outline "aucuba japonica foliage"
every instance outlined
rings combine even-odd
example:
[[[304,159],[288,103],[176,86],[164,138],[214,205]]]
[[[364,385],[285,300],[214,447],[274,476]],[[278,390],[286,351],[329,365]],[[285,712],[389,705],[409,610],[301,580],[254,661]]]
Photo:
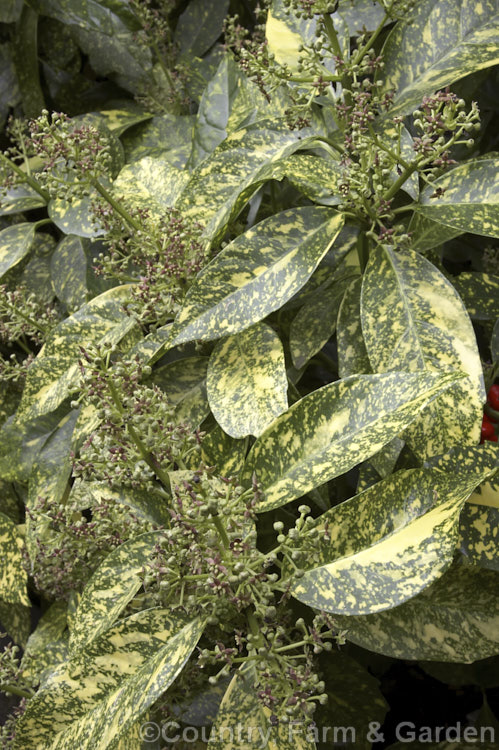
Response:
[[[495,1],[324,0],[91,2],[87,7],[71,0],[39,0],[0,12],[5,41],[0,46],[13,93],[0,95],[5,130],[1,154],[0,307],[1,436],[0,455],[2,550],[0,621],[13,642],[0,657],[0,690],[22,699],[1,732],[5,748],[148,748],[144,722],[211,727],[211,746],[228,747],[221,739],[261,728],[273,749],[328,747],[320,728],[352,725],[360,748],[371,747],[365,730],[387,714],[376,656],[415,661],[456,685],[454,667],[499,657],[497,586],[499,367],[499,202],[493,88],[499,60],[499,27]],[[495,686],[476,664],[473,678],[484,690]],[[32,606],[40,621],[31,629]]]

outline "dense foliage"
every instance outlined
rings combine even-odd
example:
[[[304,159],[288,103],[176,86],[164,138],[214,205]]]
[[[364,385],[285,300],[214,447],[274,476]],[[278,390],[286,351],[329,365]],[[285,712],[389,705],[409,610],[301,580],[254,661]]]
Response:
[[[346,737],[322,729],[348,727],[356,748],[379,747],[387,704],[377,680],[400,660],[411,660],[444,684],[480,686],[484,706],[472,716],[473,731],[498,725],[490,707],[499,652],[498,451],[499,385],[499,198],[495,87],[499,57],[499,18],[496,0],[273,0],[263,4],[222,0],[9,0],[1,5],[0,117],[5,124],[0,161],[3,188],[0,200],[1,524],[0,623],[13,641],[0,657],[0,691],[22,698],[3,729],[4,748],[48,750],[169,747],[177,726],[176,747],[193,746],[181,728],[209,727],[195,747],[334,748]],[[465,748],[469,734],[456,745],[429,734],[413,747]],[[33,630],[32,607],[41,617]]]

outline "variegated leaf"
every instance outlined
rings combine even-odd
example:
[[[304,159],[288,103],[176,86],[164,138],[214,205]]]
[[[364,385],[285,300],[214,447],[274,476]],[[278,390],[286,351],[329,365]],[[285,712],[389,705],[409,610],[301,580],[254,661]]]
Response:
[[[124,543],[110,553],[95,572],[86,585],[76,611],[70,635],[70,648],[72,652],[85,647],[112,625],[128,603],[138,591],[142,583],[141,572],[153,553],[159,532],[148,532]]]
[[[499,276],[485,273],[475,272],[464,272],[452,280],[454,286],[462,299],[471,318],[479,320],[496,320],[499,316]]]
[[[290,131],[285,121],[264,120],[230,134],[194,171],[176,205],[186,217],[200,222],[205,226],[204,235],[209,242],[215,242],[222,236],[229,221],[236,216],[260,185],[280,174],[279,161],[312,143],[314,136],[307,131]]]
[[[18,264],[28,253],[34,241],[35,235],[35,224],[27,222],[25,223],[15,224],[7,228],[0,231],[0,279],[12,268]]]
[[[447,475],[435,470],[422,469],[398,472],[324,514],[317,525],[323,530],[327,524],[328,538],[317,543],[312,569],[304,561],[305,571],[304,576],[294,581],[291,573],[291,592],[296,598],[317,610],[350,615],[365,615],[396,607],[417,594],[442,575],[451,564],[458,537],[458,518],[465,500],[484,477],[474,474]]]
[[[460,518],[460,548],[462,553],[474,565],[493,570],[499,571],[499,545],[498,541],[499,525],[499,485],[496,481],[483,483],[478,491],[472,494],[463,508]]]
[[[107,128],[112,132],[114,136],[118,138],[127,130],[135,125],[151,119],[152,115],[144,111],[136,104],[131,100],[123,100],[120,104],[119,108],[105,110],[101,110],[97,113],[104,121]]]
[[[113,288],[90,301],[73,315],[63,321],[50,335],[35,361],[30,367],[18,414],[18,420],[29,420],[52,411],[63,402],[66,397],[76,390],[79,377],[78,360],[80,356],[80,347],[96,344],[111,348],[117,345],[128,333],[136,328],[137,324],[133,317],[123,315],[123,305],[129,298],[131,286],[126,285]]]
[[[437,401],[409,432],[407,439],[417,454],[425,457],[437,454],[457,443],[475,444],[479,437],[483,402],[485,398],[481,363],[473,327],[460,298],[451,284],[432,264],[420,255],[411,251],[395,251],[388,247],[378,245],[372,250],[363,280],[361,300],[361,319],[363,336],[373,369],[377,371],[410,370],[448,371],[451,367],[467,374]]]
[[[30,633],[31,625],[31,608],[22,604],[16,604],[4,602],[0,598],[0,625],[3,631],[5,631],[14,642],[23,648],[25,647]]]
[[[19,604],[29,607],[30,603],[27,592],[27,573],[23,564],[23,557],[22,552],[24,545],[24,540],[21,528],[8,517],[0,512],[0,544],[2,553],[0,557],[0,597],[3,602],[10,604]]]
[[[155,494],[147,490],[135,489],[129,487],[111,488],[107,482],[97,482],[76,480],[71,488],[70,497],[70,502],[75,509],[83,511],[105,501],[111,501],[115,504],[123,505],[129,508],[134,516],[156,526],[169,526],[170,518],[164,496]]]
[[[87,259],[84,249],[82,238],[72,235],[68,235],[61,240],[51,257],[50,266],[52,287],[58,299],[62,301],[70,312],[78,310],[87,300],[88,293],[86,280],[87,276]]]
[[[55,198],[50,201],[48,208],[48,212],[49,216],[55,225],[65,234],[71,234],[85,238],[94,238],[105,235],[106,231],[103,227],[98,225],[93,218],[92,205],[98,198],[99,194],[94,189],[89,196],[81,197],[74,197],[71,202],[61,198]]]
[[[235,674],[223,698],[215,721],[211,729],[208,747],[213,750],[252,750],[257,746],[265,750],[311,750],[316,747],[313,734],[308,731],[305,723],[294,726],[282,723],[274,727],[270,721],[272,712],[258,699],[255,688],[256,676],[254,668],[241,667]]]
[[[384,612],[362,616],[334,616],[338,628],[348,630],[347,639],[369,650],[400,659],[460,662],[470,663],[499,653],[499,635],[497,624],[499,617],[499,601],[497,594],[499,583],[499,573],[475,567],[456,564],[438,580],[416,597],[395,608]]]
[[[124,167],[113,184],[113,192],[119,200],[123,195],[127,203],[132,204],[135,208],[148,209],[153,216],[161,217],[164,213],[166,208],[173,206],[181,193],[189,178],[189,173],[172,165],[165,159],[160,156],[146,156]]]
[[[52,604],[42,616],[35,629],[28,639],[21,663],[22,674],[31,678],[43,683],[45,673],[55,667],[66,659],[68,651],[67,636],[67,603],[63,601],[57,601]]]
[[[469,232],[480,235],[495,237],[499,237],[499,190],[496,177],[499,166],[499,158],[485,158],[463,163],[447,172],[421,193],[420,202],[415,208],[425,217],[463,232]],[[442,190],[443,194],[438,197],[433,197],[436,190]]]
[[[304,285],[335,240],[343,224],[343,217],[331,209],[315,207],[303,207],[285,211],[263,221],[230,243],[200,275],[187,294],[185,303],[175,324],[173,345],[197,339],[211,340],[239,332],[278,309]]]
[[[29,705],[16,735],[17,746],[61,750],[78,741],[78,746],[87,749],[115,747],[122,736],[175,678],[193,649],[203,629],[203,624],[199,620],[189,623],[183,618],[171,615],[167,610],[157,608],[145,610],[120,621],[110,630],[54,669]]]
[[[299,311],[291,324],[289,341],[292,360],[295,367],[299,369],[318,352],[319,352],[335,332],[336,328],[338,313],[345,292],[352,282],[352,277],[347,277],[325,287],[318,293],[316,298],[305,304]]]
[[[388,38],[383,49],[384,68],[383,72],[386,88],[395,90],[394,103],[390,110],[390,116],[406,114],[414,110],[424,97],[471,73],[499,62],[499,44],[498,11],[495,0],[483,0],[477,3],[472,0],[423,0],[414,6],[409,23],[397,23]]]
[[[32,188],[26,184],[16,185],[6,190],[0,196],[0,216],[4,216],[27,211],[33,209],[42,207],[46,205],[44,198]]]
[[[228,10],[229,0],[192,0],[179,19],[175,33],[175,43],[179,46],[181,55],[188,58],[201,57],[217,40],[221,35],[224,20]]]
[[[331,159],[307,154],[294,154],[283,161],[280,166],[281,173],[293,186],[310,200],[321,205],[332,206],[339,204],[342,199],[338,187],[341,182],[344,169],[339,162]]]
[[[217,343],[210,358],[207,374],[207,393],[211,409],[218,423],[229,436],[236,438],[252,435],[259,436],[276,417],[287,409],[287,380],[283,347],[277,334],[267,324],[259,323],[247,329]]]
[[[225,477],[238,476],[244,465],[247,448],[247,440],[243,439],[237,440],[231,437],[217,424],[204,438],[202,442],[202,454],[203,462],[209,466],[216,466],[219,474]]]
[[[169,401],[175,405],[175,417],[178,422],[187,422],[196,429],[210,413],[210,408],[206,391],[206,381],[209,358],[202,356],[193,356],[179,359],[155,369],[152,376],[152,382],[165,392]]]
[[[356,374],[366,374],[372,371],[362,332],[360,310],[360,301],[362,285],[362,278],[359,277],[351,283],[345,292],[338,313],[337,326],[338,371],[341,378]]]
[[[393,473],[400,454],[404,447],[404,441],[397,437],[396,437],[369,460],[370,463],[381,477],[386,477]]]
[[[412,216],[407,230],[411,233],[411,245],[412,249],[422,253],[437,247],[461,234],[461,230],[447,226],[431,219],[417,211],[415,211]]]
[[[156,117],[131,129],[125,133],[122,139],[127,164],[137,161],[146,156],[161,157],[174,166],[181,169],[185,166],[192,148],[192,130],[195,118],[193,115],[179,115],[166,114]]]
[[[327,385],[307,395],[274,421],[256,441],[246,461],[245,476],[248,484],[254,472],[264,492],[264,497],[255,508],[261,512],[283,505],[331,479],[344,473],[373,455],[409,425],[426,405],[452,385],[459,376],[455,374],[403,373],[356,375]]]
[[[491,338],[490,347],[493,361],[498,363],[499,359],[499,317],[494,326]]]

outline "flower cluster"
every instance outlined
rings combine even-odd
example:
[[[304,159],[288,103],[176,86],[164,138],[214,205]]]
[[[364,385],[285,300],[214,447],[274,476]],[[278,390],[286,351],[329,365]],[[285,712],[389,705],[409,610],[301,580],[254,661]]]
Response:
[[[21,666],[21,652],[19,647],[9,642],[0,653],[0,690],[9,693],[13,692],[11,687],[14,687],[16,693],[20,695],[29,695],[33,694],[34,683],[27,675],[23,674],[23,670]],[[4,638],[7,634],[3,633],[0,637]]]
[[[158,480],[165,487],[169,487],[168,472],[198,462],[201,435],[186,424],[178,424],[175,419],[174,408],[169,402],[164,392],[155,385],[147,386],[139,381],[151,374],[151,369],[141,364],[140,360],[111,362],[110,354],[104,355],[97,350],[82,350],[80,366],[82,376],[81,397],[96,407],[100,425],[87,439],[74,462],[74,474],[84,480],[105,481],[110,487],[121,486],[153,490],[159,490]]]
[[[55,505],[51,498],[39,497],[32,508],[26,510],[29,524],[37,530],[35,546],[25,564],[37,590],[50,598],[66,599],[72,591],[81,591],[93,572],[110,552],[128,539],[153,529],[152,524],[137,516],[125,505],[117,503],[115,499],[102,496],[96,501],[90,492],[86,495],[84,482],[81,486],[76,485],[79,491],[71,492],[67,501]]]
[[[154,216],[146,209],[136,209],[134,216],[142,228],[137,231],[124,225],[122,220],[108,206],[100,205],[95,208],[96,219],[106,230],[106,245],[109,252],[100,254],[96,266],[96,272],[107,277],[116,279],[121,282],[138,281],[132,292],[134,302],[127,307],[143,324],[162,325],[174,318],[180,307],[186,291],[207,260],[207,252],[200,240],[200,225],[185,220],[177,209],[169,209],[161,216]]]

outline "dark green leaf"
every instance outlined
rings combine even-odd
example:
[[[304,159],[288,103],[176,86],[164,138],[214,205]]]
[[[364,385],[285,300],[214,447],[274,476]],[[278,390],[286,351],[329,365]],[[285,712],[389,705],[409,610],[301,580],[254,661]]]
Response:
[[[229,4],[229,0],[192,0],[179,19],[175,34],[175,41],[179,46],[181,55],[186,58],[193,57],[201,57],[217,40],[222,32],[222,28]]]
[[[82,238],[72,235],[68,235],[61,240],[51,257],[51,279],[53,288],[56,295],[66,306],[70,313],[77,310],[86,302],[88,293],[86,284],[87,270],[87,261]]]

